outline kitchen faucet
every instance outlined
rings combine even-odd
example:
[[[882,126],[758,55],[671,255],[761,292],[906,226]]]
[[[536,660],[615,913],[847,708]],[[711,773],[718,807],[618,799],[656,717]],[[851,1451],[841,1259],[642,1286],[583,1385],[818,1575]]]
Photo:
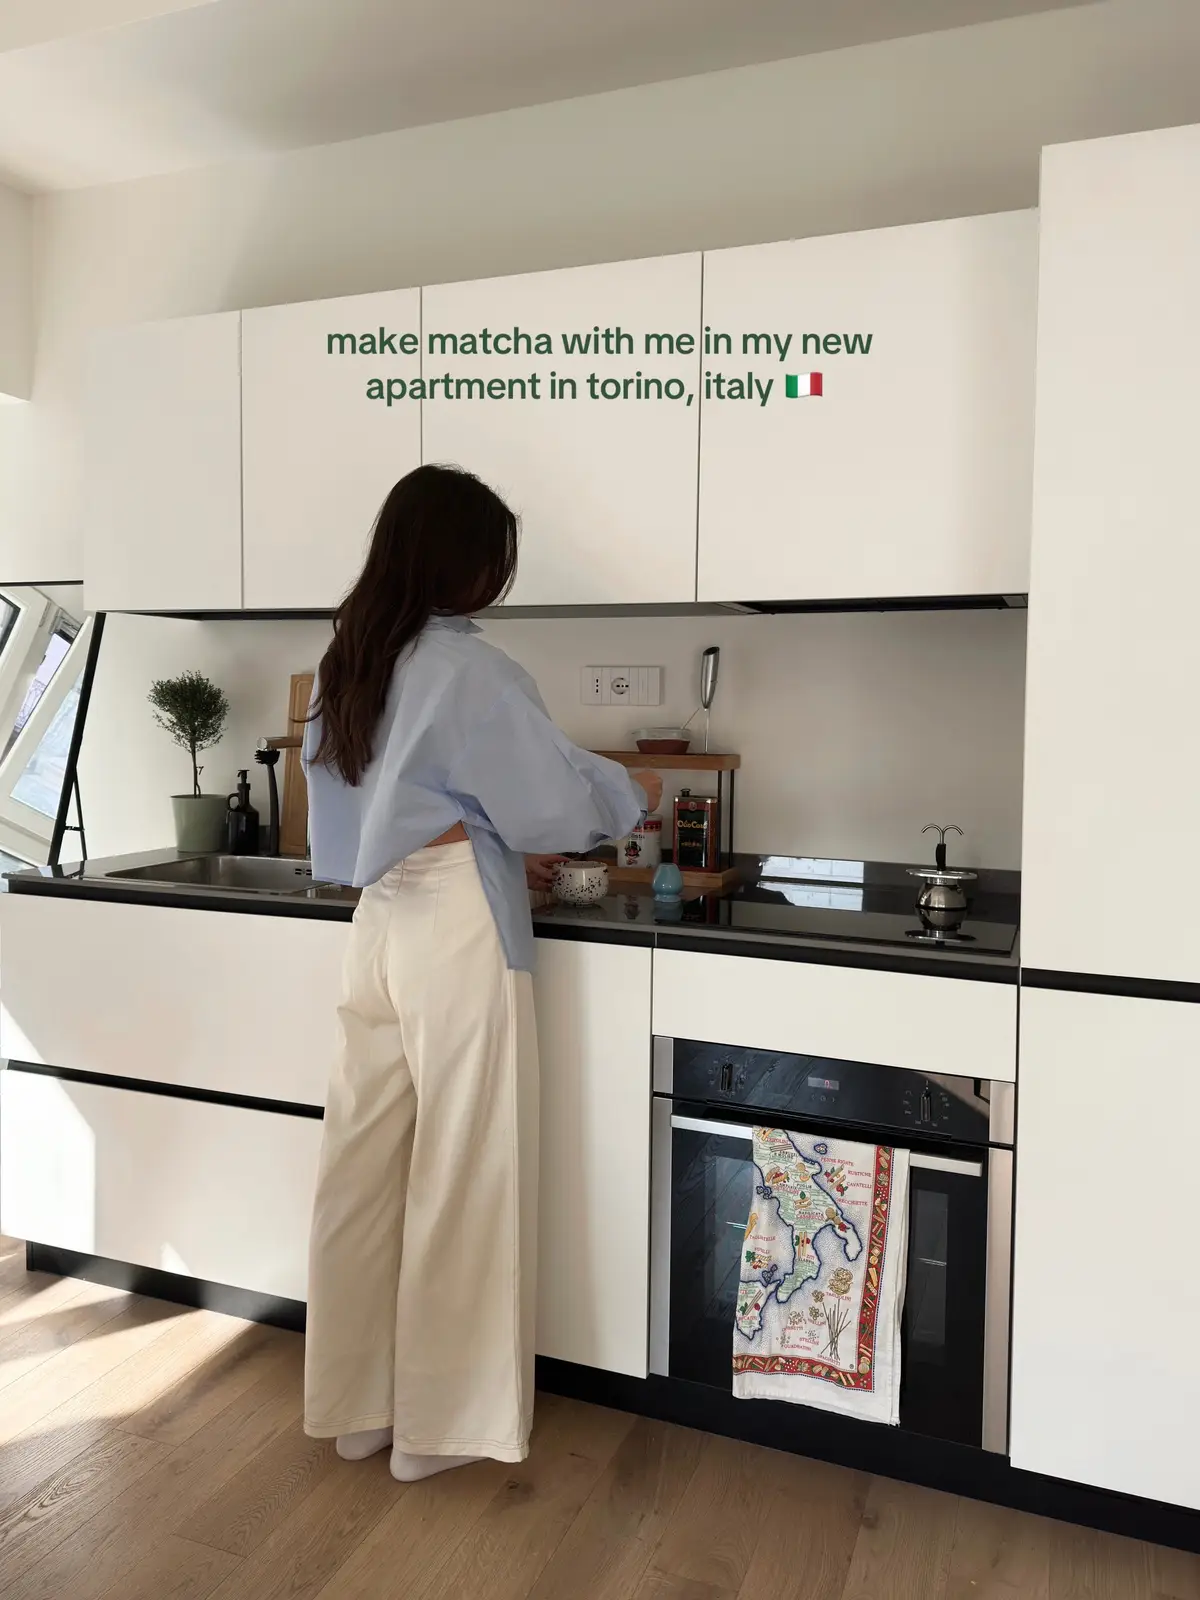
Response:
[[[278,857],[280,852],[280,814],[278,789],[275,769],[280,753],[266,738],[259,740],[255,755],[255,761],[267,769],[269,801],[269,816],[266,855],[272,858]]]

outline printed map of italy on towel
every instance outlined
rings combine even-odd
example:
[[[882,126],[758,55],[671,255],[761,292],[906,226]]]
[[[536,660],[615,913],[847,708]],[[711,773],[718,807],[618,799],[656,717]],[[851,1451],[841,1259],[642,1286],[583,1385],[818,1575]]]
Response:
[[[733,1341],[734,1391],[738,1396],[787,1399],[893,1423],[898,1419],[899,1359],[898,1327],[902,1297],[907,1205],[907,1152],[844,1141],[827,1141],[777,1129],[754,1129],[755,1184],[745,1236]]]

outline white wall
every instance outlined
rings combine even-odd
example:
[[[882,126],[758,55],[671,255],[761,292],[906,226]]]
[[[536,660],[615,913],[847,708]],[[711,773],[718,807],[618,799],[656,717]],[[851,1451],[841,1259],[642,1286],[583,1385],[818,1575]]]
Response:
[[[31,391],[33,346],[33,290],[32,265],[33,203],[30,197],[0,184],[0,396],[27,399]],[[0,581],[9,580],[0,560]]]
[[[0,572],[6,580],[78,576],[85,501],[79,476],[78,405],[88,335],[103,325],[422,283],[1036,205],[1040,146],[1074,138],[1200,119],[1200,7],[1191,0],[1110,0],[1104,4],[720,73],[38,200],[40,318],[34,409],[0,411]]]
[[[723,655],[713,722],[713,745],[740,752],[735,843],[739,849],[905,860],[925,859],[932,847],[919,833],[925,822],[958,823],[967,837],[951,847],[963,864],[1019,867],[1022,721],[1025,618],[1021,612],[644,619],[499,620],[488,624],[487,635],[532,671],[555,718],[582,744],[628,748],[633,726],[684,719],[697,705],[699,658],[704,646],[718,643]],[[115,616],[108,620],[83,751],[81,782],[91,855],[136,851],[173,842],[169,794],[186,790],[189,758],[155,727],[145,698],[152,678],[197,667],[224,687],[233,705],[229,731],[222,745],[207,758],[204,788],[228,793],[239,765],[249,767],[255,801],[266,821],[265,775],[252,764],[258,737],[283,731],[290,674],[314,668],[328,636],[323,623],[197,623]],[[580,705],[580,669],[589,664],[665,666],[665,699],[662,708],[629,711]]]

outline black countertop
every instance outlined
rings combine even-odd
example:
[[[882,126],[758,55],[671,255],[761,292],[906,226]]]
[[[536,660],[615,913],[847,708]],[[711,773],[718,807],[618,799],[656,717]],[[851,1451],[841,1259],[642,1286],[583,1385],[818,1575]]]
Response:
[[[646,887],[621,888],[593,907],[571,908],[534,896],[533,921],[537,937],[689,950],[1016,984],[1019,973],[1019,873],[979,871],[960,932],[968,938],[941,942],[922,927],[915,908],[917,885],[903,865],[775,857],[738,857],[746,882],[735,894],[720,897],[689,894],[673,905],[656,902]],[[251,914],[350,921],[358,891],[320,884],[288,894],[222,888],[207,889],[113,876],[133,869],[160,866],[181,859],[179,852],[161,850],[123,857],[92,860],[80,865],[38,868],[8,877],[8,892]]]

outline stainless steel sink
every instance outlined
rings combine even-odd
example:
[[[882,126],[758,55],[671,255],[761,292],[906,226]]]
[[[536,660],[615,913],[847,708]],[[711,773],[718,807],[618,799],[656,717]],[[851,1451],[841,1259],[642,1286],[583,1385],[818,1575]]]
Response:
[[[311,862],[287,858],[266,858],[225,855],[201,855],[157,864],[111,872],[110,877],[118,879],[205,889],[285,895],[307,894],[313,887]]]

